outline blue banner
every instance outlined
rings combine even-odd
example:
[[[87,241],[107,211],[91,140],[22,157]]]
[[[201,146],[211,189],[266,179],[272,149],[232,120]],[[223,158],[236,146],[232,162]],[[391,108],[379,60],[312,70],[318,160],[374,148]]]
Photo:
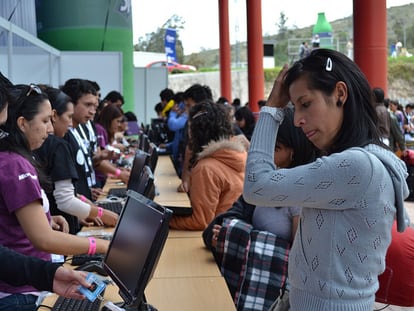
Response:
[[[172,29],[168,28],[166,29],[165,38],[165,50],[167,61],[176,61],[176,29]]]

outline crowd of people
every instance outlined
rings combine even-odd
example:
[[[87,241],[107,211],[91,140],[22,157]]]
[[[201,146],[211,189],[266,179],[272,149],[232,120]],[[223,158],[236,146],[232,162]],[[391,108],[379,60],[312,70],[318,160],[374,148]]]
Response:
[[[225,279],[238,310],[269,310],[278,301],[280,291],[289,293],[290,310],[373,310],[376,293],[381,284],[379,277],[396,259],[386,249],[401,251],[401,245],[392,237],[403,232],[410,223],[403,204],[409,193],[406,164],[402,159],[407,153],[406,138],[414,132],[409,111],[403,111],[395,101],[385,99],[383,89],[371,87],[358,66],[345,55],[332,50],[316,49],[290,66],[282,68],[267,99],[258,102],[260,114],[254,113],[238,99],[215,98],[207,85],[194,84],[177,93],[168,88],[160,91],[160,102],[154,107],[157,115],[155,124],[165,132],[155,138],[158,146],[170,154],[181,181],[177,191],[188,193],[193,212],[190,216],[173,216],[169,224],[172,229],[202,231],[205,245],[212,253]],[[45,85],[15,85],[2,75],[0,89],[0,164],[3,173],[0,182],[0,257],[14,268],[0,273],[0,309],[34,310],[40,290],[54,291],[59,294],[80,299],[84,298],[77,290],[78,285],[88,286],[83,272],[71,271],[50,262],[52,254],[71,255],[85,253],[106,253],[109,244],[108,240],[75,236],[84,225],[115,226],[119,216],[95,204],[108,178],[117,178],[127,183],[130,173],[118,160],[135,149],[125,137],[129,120],[138,119],[123,112],[124,98],[115,90],[100,100],[99,84],[85,79],[71,78],[58,88]],[[12,280],[11,273],[19,275]]]

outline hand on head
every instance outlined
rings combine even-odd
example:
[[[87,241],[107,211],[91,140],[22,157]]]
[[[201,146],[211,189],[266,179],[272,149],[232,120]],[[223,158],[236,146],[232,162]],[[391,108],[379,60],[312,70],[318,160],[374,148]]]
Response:
[[[289,96],[287,91],[284,86],[284,81],[286,74],[288,70],[288,66],[286,63],[282,68],[277,77],[275,81],[272,89],[267,101],[266,105],[268,106],[280,108],[284,108],[289,102]]]

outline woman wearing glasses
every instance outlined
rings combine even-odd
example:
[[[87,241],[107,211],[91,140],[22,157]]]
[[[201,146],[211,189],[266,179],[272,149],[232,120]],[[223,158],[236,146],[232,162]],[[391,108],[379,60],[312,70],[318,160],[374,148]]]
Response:
[[[265,206],[272,206],[276,203],[281,206],[302,206],[299,225],[289,257],[290,302],[291,310],[326,311],[330,310],[343,311],[352,310],[373,311],[375,294],[378,288],[378,275],[384,271],[386,251],[391,241],[391,227],[396,217],[399,231],[404,231],[408,221],[404,208],[404,198],[409,194],[405,180],[407,175],[405,164],[386,146],[381,142],[370,84],[357,65],[344,55],[332,50],[316,49],[307,57],[298,61],[289,69],[285,66],[277,78],[266,105],[262,109],[252,138],[247,162],[244,189],[244,199],[250,203]],[[295,125],[303,130],[307,137],[324,155],[312,163],[288,169],[276,169],[273,162],[273,148],[280,125],[285,115],[284,108],[290,100],[295,108],[294,119]]]
[[[18,85],[9,89],[9,101],[7,122],[0,128],[10,134],[6,137],[0,140],[0,169],[2,173],[0,180],[0,244],[25,255],[36,257],[45,260],[51,260],[51,253],[66,255],[88,253],[92,254],[96,252],[105,253],[108,247],[108,241],[91,238],[82,238],[52,229],[48,201],[45,192],[50,186],[46,177],[38,167],[32,156],[32,151],[40,147],[53,130],[51,122],[51,106],[47,96],[35,85]],[[38,292],[31,286],[12,287],[0,281],[0,309],[4,308],[24,310],[34,310]],[[64,220],[59,223],[60,229],[67,231],[67,224]]]

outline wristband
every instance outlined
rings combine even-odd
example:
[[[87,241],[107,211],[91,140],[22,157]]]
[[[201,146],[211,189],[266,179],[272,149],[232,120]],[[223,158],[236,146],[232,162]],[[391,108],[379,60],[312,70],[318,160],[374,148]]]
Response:
[[[102,207],[98,207],[98,210],[97,217],[100,218],[103,216],[104,211]]]
[[[110,177],[119,177],[121,173],[121,171],[118,167],[115,172],[115,174],[110,173],[106,174]]]
[[[86,202],[87,200],[87,199],[83,194],[82,196],[81,194],[80,199],[82,202]]]
[[[88,255],[94,255],[96,252],[96,239],[93,237],[88,237],[89,243]]]

